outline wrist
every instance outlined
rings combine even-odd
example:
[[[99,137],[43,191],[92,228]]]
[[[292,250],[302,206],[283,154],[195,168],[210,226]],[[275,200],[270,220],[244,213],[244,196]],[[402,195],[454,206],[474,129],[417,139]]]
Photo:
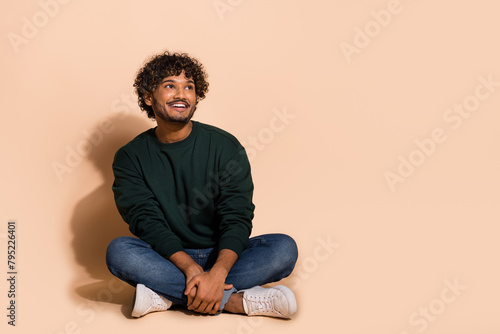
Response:
[[[170,256],[169,259],[177,268],[183,272],[185,276],[189,279],[198,274],[203,272],[203,268],[192,259],[187,253],[183,251],[179,251]]]
[[[182,270],[184,273],[186,277],[192,277],[203,272],[204,272],[203,268],[199,265],[197,263],[193,263],[189,265]]]
[[[229,273],[228,269],[221,265],[219,265],[216,263],[210,270],[209,274],[210,273],[216,277],[226,280],[225,279]]]

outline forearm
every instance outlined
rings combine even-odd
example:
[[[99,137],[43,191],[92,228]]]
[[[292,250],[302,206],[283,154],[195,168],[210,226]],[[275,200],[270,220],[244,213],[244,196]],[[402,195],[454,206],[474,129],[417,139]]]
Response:
[[[192,259],[186,252],[182,251],[178,251],[170,256],[168,259],[170,261],[178,268],[183,272],[186,277],[188,281],[194,276],[198,274],[203,272],[203,268]]]
[[[195,262],[185,251],[180,251],[175,253],[168,258],[171,262],[185,274],[187,278],[189,278],[203,272],[202,267]],[[214,274],[225,279],[234,264],[238,258],[237,254],[233,251],[229,249],[222,249],[219,253],[216,262],[210,271]]]
[[[229,272],[238,258],[238,256],[233,250],[227,249],[223,249],[219,251],[219,253],[216,262],[210,271],[219,276],[226,278]]]

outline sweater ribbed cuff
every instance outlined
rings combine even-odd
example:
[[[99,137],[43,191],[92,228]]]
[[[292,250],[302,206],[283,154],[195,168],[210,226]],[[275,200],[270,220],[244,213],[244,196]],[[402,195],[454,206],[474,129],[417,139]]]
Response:
[[[235,252],[238,256],[238,258],[241,254],[246,248],[248,240],[243,241],[238,238],[232,237],[225,237],[220,240],[219,245],[219,251],[222,249],[229,249]]]
[[[179,251],[184,251],[184,249],[180,243],[181,242],[175,241],[168,241],[154,247],[153,248],[154,250],[166,259],[168,259],[170,256]]]

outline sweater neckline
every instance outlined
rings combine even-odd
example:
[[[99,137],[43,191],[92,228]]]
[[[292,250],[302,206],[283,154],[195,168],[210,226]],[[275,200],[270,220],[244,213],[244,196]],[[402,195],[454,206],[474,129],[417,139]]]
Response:
[[[198,130],[198,122],[196,121],[191,121],[193,125],[190,134],[185,138],[183,140],[172,143],[164,143],[160,141],[157,137],[155,133],[157,126],[149,130],[149,133],[156,145],[162,149],[167,150],[172,150],[187,147],[193,142],[195,137]]]

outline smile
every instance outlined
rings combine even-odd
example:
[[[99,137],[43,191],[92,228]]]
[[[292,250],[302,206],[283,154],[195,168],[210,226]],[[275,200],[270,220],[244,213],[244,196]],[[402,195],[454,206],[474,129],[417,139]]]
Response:
[[[188,107],[189,105],[187,103],[181,102],[175,102],[167,104],[171,107],[179,109],[184,109]]]

